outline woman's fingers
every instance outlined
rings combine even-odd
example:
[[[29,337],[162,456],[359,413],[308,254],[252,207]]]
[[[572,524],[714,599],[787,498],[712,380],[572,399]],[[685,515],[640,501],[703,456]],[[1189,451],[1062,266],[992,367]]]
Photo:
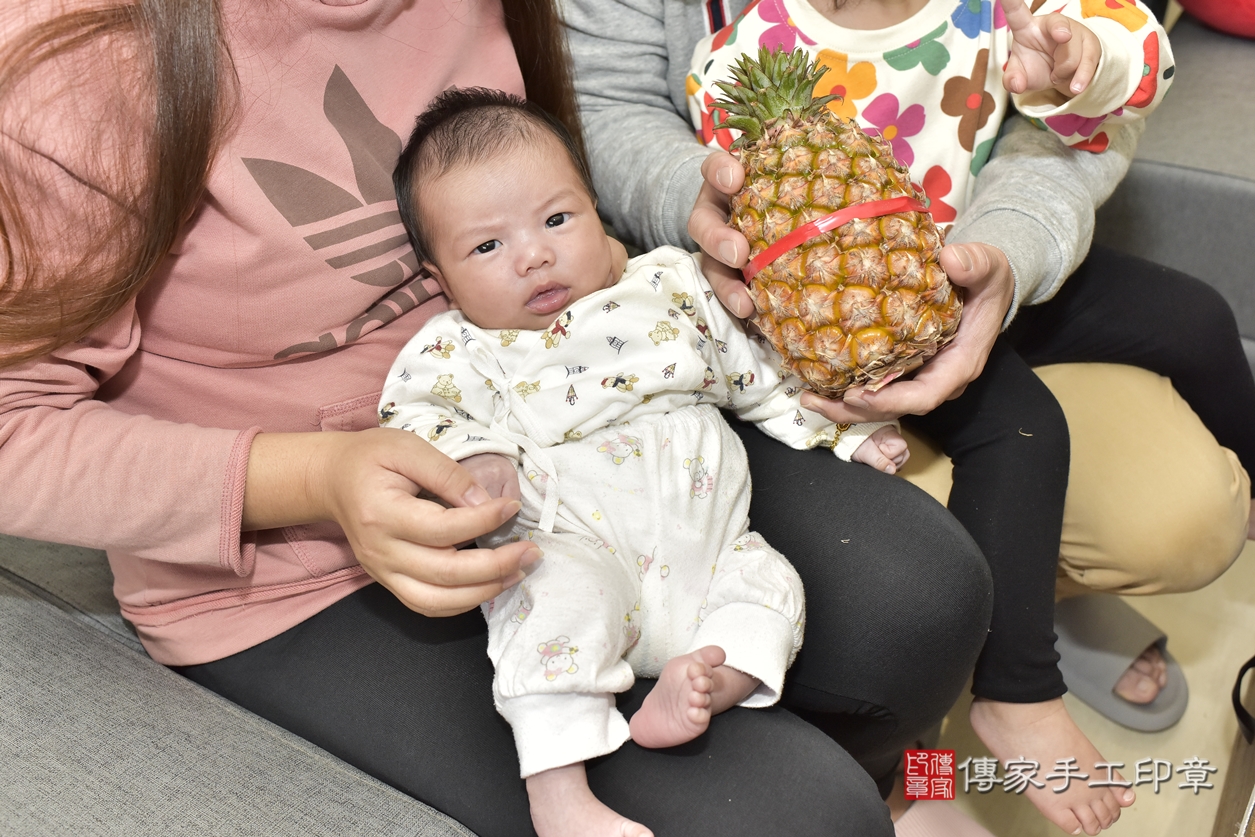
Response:
[[[701,169],[704,181],[713,188],[727,196],[735,195],[742,187],[744,183],[744,170],[737,158],[727,152],[715,150],[703,161]],[[724,200],[725,208],[728,202]]]
[[[517,513],[521,503],[505,496],[492,499],[469,471],[417,437],[404,431],[383,428],[337,435],[334,455],[315,472],[317,481],[325,483],[333,518],[342,526],[362,567],[414,610],[430,615],[447,615],[468,610],[520,580],[522,569],[539,558],[541,551],[527,540],[493,549],[458,550],[453,547],[497,529]],[[453,507],[413,496],[422,488]]]
[[[378,431],[364,431],[370,433],[380,432],[394,434],[388,441],[394,442],[381,462],[388,469],[408,479],[421,488],[454,506],[473,507],[490,501],[491,497],[476,481],[473,475],[457,462],[410,433],[398,429],[382,428]]]
[[[747,317],[753,312],[753,305],[739,270],[749,259],[749,243],[742,234],[728,226],[729,196],[739,191],[744,182],[744,171],[737,159],[726,152],[716,151],[709,154],[702,164],[703,184],[689,219],[688,232],[702,251],[702,269],[717,297],[728,310],[738,317]]]
[[[804,392],[801,396],[801,403],[804,408],[818,413],[834,423],[858,423],[889,420],[899,417],[896,415],[883,414],[867,405],[861,405],[847,401],[823,398],[811,392]]]
[[[714,151],[702,163],[703,183],[689,219],[688,229],[691,236],[705,253],[733,268],[740,268],[748,260],[749,250],[748,243],[743,235],[727,226],[729,207],[729,197],[739,191],[744,182],[744,172],[739,162],[727,152]]]
[[[370,574],[386,586],[409,608],[425,615],[435,617],[453,615],[474,608],[523,579],[523,570],[541,557],[537,547],[525,541],[491,549],[445,550],[439,551],[419,548],[413,554],[400,556],[388,567],[375,567]]]
[[[736,317],[743,318],[750,316],[754,311],[753,303],[740,272],[703,253],[701,259],[703,273],[720,302]]]
[[[380,521],[382,529],[395,537],[414,544],[444,548],[467,542],[496,529],[512,518],[522,506],[518,500],[507,497],[494,498],[474,507],[449,508],[420,499],[406,497],[397,499],[398,505],[390,519],[385,518]]]
[[[525,540],[492,549],[440,549],[413,544],[401,544],[384,562],[383,571],[400,574],[417,582],[443,588],[458,588],[505,583],[541,557],[541,550],[531,542]]]
[[[839,423],[888,420],[905,415],[924,415],[944,402],[958,397],[982,371],[990,350],[999,333],[1014,293],[1014,283],[1006,256],[996,248],[986,244],[967,243],[943,247],[941,262],[954,284],[964,290],[964,306],[958,331],[953,341],[915,372],[910,379],[895,381],[874,392],[863,388],[848,390],[840,402],[820,398],[811,394],[803,394],[803,405]]]
[[[734,268],[740,268],[748,261],[749,245],[744,236],[727,225],[728,215],[726,196],[712,189],[708,183],[703,185],[689,219],[688,232],[703,252]]]

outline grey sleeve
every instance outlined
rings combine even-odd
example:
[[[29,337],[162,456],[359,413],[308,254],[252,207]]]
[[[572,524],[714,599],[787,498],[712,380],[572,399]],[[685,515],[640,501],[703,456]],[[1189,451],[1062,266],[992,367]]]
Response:
[[[1007,255],[1015,278],[1015,296],[1003,324],[1009,325],[1020,305],[1031,305],[1050,299],[1086,256],[1093,237],[1095,210],[1109,197],[1127,171],[1144,127],[1144,120],[1118,127],[1106,151],[1097,154],[1068,148],[1052,134],[1038,129],[1015,113],[1007,118],[991,158],[976,178],[974,198],[948,234],[947,243],[978,242],[995,245]]]
[[[698,142],[688,120],[683,88],[694,44],[703,36],[701,3],[672,0],[560,0],[576,75],[576,88],[601,214],[620,234],[644,249],[670,244],[691,251],[697,249],[687,232],[687,221],[701,185],[700,165],[710,151]]]

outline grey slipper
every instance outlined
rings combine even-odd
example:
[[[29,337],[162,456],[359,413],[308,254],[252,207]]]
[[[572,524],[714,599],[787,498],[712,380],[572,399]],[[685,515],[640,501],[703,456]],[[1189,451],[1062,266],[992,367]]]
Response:
[[[1154,732],[1169,728],[1181,718],[1188,704],[1188,686],[1180,666],[1166,650],[1167,636],[1118,596],[1106,594],[1087,594],[1057,602],[1055,610],[1056,649],[1060,655],[1059,667],[1069,691],[1107,718],[1134,730]],[[1158,645],[1167,665],[1168,683],[1149,704],[1136,704],[1119,697],[1113,690],[1124,671],[1151,645]]]

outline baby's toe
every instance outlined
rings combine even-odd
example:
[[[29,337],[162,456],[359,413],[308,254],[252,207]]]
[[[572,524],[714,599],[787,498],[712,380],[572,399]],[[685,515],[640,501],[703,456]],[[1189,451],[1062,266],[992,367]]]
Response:
[[[1068,834],[1080,834],[1083,828],[1081,821],[1071,809],[1063,809],[1062,811],[1058,811],[1047,815],[1047,818],[1053,822]]]
[[[1130,668],[1123,673],[1114,689],[1117,695],[1131,702],[1141,704],[1148,703],[1156,697],[1159,691],[1159,684],[1150,676],[1139,671],[1134,668]]]
[[[1119,817],[1119,807],[1116,803],[1114,797],[1109,794],[1105,794],[1104,796],[1094,801],[1091,806],[1097,818],[1101,828],[1105,829],[1110,827]]]
[[[695,652],[695,656],[711,668],[723,665],[726,659],[726,655],[722,648],[713,645],[703,647]]]
[[[1074,814],[1078,820],[1084,833],[1092,837],[1101,831],[1102,827],[1097,815],[1089,805],[1081,805],[1072,809]]]

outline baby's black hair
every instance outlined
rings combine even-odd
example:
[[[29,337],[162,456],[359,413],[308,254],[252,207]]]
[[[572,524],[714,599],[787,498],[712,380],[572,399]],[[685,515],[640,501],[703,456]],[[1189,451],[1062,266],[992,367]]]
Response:
[[[594,204],[597,200],[588,166],[575,142],[562,123],[536,105],[512,94],[485,88],[449,88],[439,95],[417,119],[413,130],[401,153],[392,177],[402,222],[420,262],[433,261],[430,245],[423,233],[416,199],[419,182],[441,176],[456,166],[476,163],[548,133],[561,142]]]

